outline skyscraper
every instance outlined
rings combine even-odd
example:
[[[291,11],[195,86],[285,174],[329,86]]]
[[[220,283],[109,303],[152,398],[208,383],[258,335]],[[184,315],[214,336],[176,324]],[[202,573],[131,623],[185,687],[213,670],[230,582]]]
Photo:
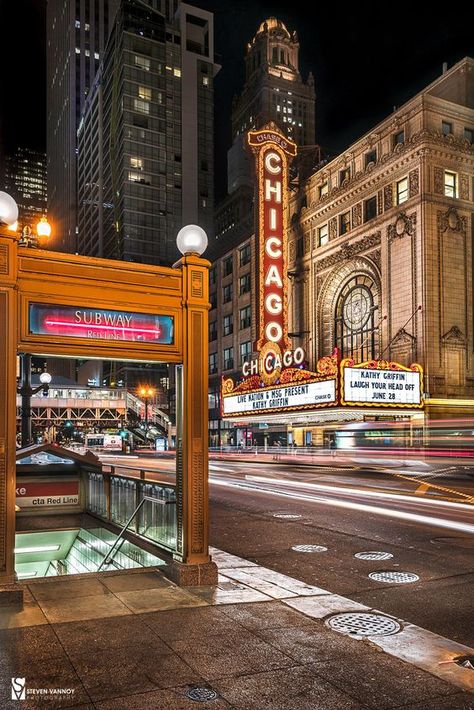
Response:
[[[27,226],[34,228],[41,217],[46,214],[47,202],[46,157],[44,153],[23,147],[18,147],[14,154],[6,157],[5,174],[5,190],[14,198],[18,205],[20,227]]]
[[[122,0],[105,52],[100,72],[87,100],[78,134],[78,183],[79,211],[78,248],[81,253],[118,259],[168,265],[177,259],[176,234],[185,223],[196,223],[210,230],[213,216],[213,78],[218,68],[214,62],[212,14],[183,3],[177,3],[176,14],[172,16],[173,7],[133,0]]]
[[[117,0],[48,0],[47,7],[47,161],[48,187],[48,211],[54,223],[52,247],[64,251],[76,251],[76,134],[82,109],[98,68],[117,6]]]

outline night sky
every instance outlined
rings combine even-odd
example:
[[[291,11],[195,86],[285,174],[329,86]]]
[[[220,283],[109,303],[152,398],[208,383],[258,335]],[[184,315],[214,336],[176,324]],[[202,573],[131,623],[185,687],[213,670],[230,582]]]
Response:
[[[222,68],[215,81],[216,131],[216,159],[218,170],[218,184],[222,185],[227,149],[230,143],[230,109],[233,94],[238,93],[243,83],[245,46],[265,17],[276,16],[283,20],[290,31],[296,30],[300,40],[300,68],[304,77],[312,70],[315,76],[317,136],[316,141],[332,153],[339,152],[433,80],[441,73],[443,61],[450,66],[466,55],[474,56],[474,34],[472,30],[472,5],[460,3],[452,12],[446,8],[439,12],[429,9],[421,16],[414,14],[412,5],[380,4],[355,3],[347,9],[336,3],[274,2],[257,3],[247,0],[196,0],[195,4],[215,13],[216,30],[215,35],[216,48]],[[0,0],[0,25],[3,31],[0,46],[1,75],[0,108],[0,140],[6,150],[12,150],[17,143],[45,150],[45,0]]]

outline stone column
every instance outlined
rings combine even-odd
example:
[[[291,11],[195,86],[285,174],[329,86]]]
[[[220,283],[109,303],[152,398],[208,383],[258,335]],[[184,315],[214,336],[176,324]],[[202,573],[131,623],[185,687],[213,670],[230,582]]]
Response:
[[[211,560],[208,547],[209,541],[208,451],[208,317],[209,303],[208,284],[210,263],[196,256],[186,255],[175,266],[182,269],[183,285],[183,365],[176,368],[177,424],[177,550],[170,574],[180,585],[187,586],[217,584],[217,567]]]
[[[16,462],[16,367],[18,315],[17,302],[17,235],[1,225],[0,230],[0,606],[22,602],[22,592],[13,584],[15,580],[14,562]]]

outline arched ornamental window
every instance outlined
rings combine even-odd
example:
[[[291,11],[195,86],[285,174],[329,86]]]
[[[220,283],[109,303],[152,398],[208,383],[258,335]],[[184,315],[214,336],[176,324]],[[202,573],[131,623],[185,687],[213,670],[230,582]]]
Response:
[[[379,297],[378,290],[371,276],[364,274],[358,274],[347,281],[342,288],[336,301],[335,318],[335,334],[336,344],[340,350],[343,357],[352,357],[357,361],[362,362],[377,358],[378,354],[379,336],[378,317]]]

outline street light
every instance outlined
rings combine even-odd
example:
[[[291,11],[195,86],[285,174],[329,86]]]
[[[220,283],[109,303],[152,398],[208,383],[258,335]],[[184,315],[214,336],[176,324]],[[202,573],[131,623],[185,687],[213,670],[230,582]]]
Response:
[[[145,433],[148,429],[148,405],[149,399],[155,396],[156,390],[151,387],[140,387],[139,392],[140,396],[144,399],[145,405]]]
[[[52,377],[47,371],[40,374],[40,385],[34,388],[31,385],[31,354],[22,354],[22,379],[21,386],[17,387],[17,391],[21,396],[21,447],[24,448],[32,443],[31,399],[31,396],[42,390],[43,396],[47,396]]]
[[[200,227],[197,225],[191,224],[183,227],[178,233],[176,241],[178,249],[183,255],[196,254],[199,256],[204,252],[208,244],[208,240],[206,232]]]
[[[17,205],[15,201],[11,196],[4,192],[0,190],[0,224],[4,224],[10,227],[14,225],[18,218],[18,209]]]
[[[42,239],[46,239],[50,237],[52,228],[44,215],[36,225],[36,235],[29,225],[25,225],[22,230],[21,236],[19,242],[19,246],[31,248],[38,248]]]

